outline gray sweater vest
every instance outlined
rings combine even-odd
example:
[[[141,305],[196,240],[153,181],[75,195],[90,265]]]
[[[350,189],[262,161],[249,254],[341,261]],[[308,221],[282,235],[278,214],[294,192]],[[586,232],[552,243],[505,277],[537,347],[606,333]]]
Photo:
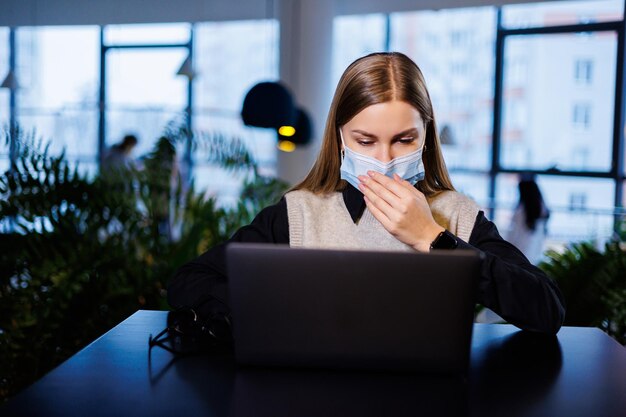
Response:
[[[297,247],[339,249],[386,250],[391,251],[413,251],[414,249],[393,237],[372,214],[367,208],[357,223],[354,223],[344,203],[342,192],[337,192],[326,195],[317,195],[305,190],[296,190],[286,194],[289,228],[290,246]],[[477,204],[468,197],[457,192],[445,191],[428,200],[435,221],[440,225],[467,242],[470,236],[479,211]]]

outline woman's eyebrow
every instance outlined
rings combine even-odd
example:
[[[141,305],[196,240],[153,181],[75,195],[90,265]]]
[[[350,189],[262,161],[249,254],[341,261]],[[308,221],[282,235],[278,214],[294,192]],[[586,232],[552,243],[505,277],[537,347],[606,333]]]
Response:
[[[358,129],[354,129],[350,132],[355,133],[368,137],[373,138],[377,138],[377,136],[371,133]]]
[[[411,128],[397,134],[392,137],[395,138],[399,138],[404,137],[408,135],[413,135],[418,136],[419,133],[417,128]]]
[[[393,138],[403,137],[404,136],[412,134],[417,135],[419,133],[417,128],[410,128],[405,130],[394,135]],[[355,133],[371,138],[377,138],[376,134],[371,133],[358,129],[354,129],[350,132]]]

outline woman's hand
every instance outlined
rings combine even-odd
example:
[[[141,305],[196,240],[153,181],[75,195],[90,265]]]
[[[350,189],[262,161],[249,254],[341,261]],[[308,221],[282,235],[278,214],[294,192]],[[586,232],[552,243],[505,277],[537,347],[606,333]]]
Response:
[[[425,196],[412,185],[395,174],[393,179],[375,171],[368,171],[368,176],[359,176],[360,183],[359,188],[364,195],[367,207],[386,230],[399,240],[419,251],[428,252],[431,243],[444,228],[435,222]]]

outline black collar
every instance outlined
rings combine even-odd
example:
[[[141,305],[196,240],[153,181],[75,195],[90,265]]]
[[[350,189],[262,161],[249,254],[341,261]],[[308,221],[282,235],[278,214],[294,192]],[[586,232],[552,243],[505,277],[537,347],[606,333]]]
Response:
[[[354,223],[358,221],[362,215],[364,211],[366,206],[363,194],[357,189],[350,184],[347,184],[346,188],[342,192],[344,203]]]

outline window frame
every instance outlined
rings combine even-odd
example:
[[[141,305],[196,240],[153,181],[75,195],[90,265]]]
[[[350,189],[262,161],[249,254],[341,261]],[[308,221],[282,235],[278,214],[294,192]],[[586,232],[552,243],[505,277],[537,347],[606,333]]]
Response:
[[[606,22],[573,24],[569,25],[508,29],[502,26],[502,8],[497,10],[497,20],[494,103],[492,154],[490,177],[489,196],[491,201],[495,201],[496,193],[496,179],[499,174],[515,173],[519,174],[528,173],[539,175],[551,175],[567,177],[594,178],[605,178],[614,180],[614,207],[621,207],[622,203],[624,181],[626,177],[624,173],[624,155],[623,157],[625,114],[624,97],[625,93],[624,76],[625,19]],[[611,168],[607,171],[575,171],[548,169],[541,170],[533,169],[515,169],[505,168],[501,166],[503,97],[504,89],[504,54],[507,37],[516,36],[546,35],[557,34],[588,33],[590,32],[615,32],[617,40],[616,74],[615,78],[613,132],[611,152]],[[492,218],[495,213],[495,207],[491,207],[489,213]],[[620,216],[616,213],[615,218],[615,226],[617,227]]]

